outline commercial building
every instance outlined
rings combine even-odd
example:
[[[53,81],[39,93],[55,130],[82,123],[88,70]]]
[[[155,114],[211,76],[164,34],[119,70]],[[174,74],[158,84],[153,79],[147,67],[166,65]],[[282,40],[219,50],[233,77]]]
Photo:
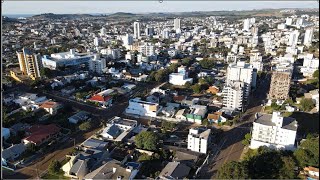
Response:
[[[40,73],[40,69],[39,65],[40,65],[39,61],[40,61],[39,55],[37,55],[33,53],[29,50],[25,48],[23,48],[22,52],[17,52],[18,59],[19,63],[20,69],[23,75],[28,75],[30,78],[34,80],[41,77]]]
[[[250,147],[252,149],[256,149],[262,146],[266,146],[272,148],[288,150],[295,150],[295,142],[298,125],[296,119],[289,117],[282,117],[280,112],[273,112],[273,114],[256,114],[255,119],[253,123],[252,137]]]
[[[188,139],[188,147],[186,147],[192,151],[198,152],[206,154],[207,153],[208,145],[210,142],[210,137],[211,129],[206,129],[208,130],[197,128],[192,128],[189,130]]]
[[[83,53],[79,53],[75,52],[75,49],[70,49],[70,52],[66,52],[51,54],[51,56],[46,55],[42,57],[42,63],[43,67],[55,70],[59,67],[78,66],[82,64],[88,64],[91,59],[93,58],[93,54]]]
[[[129,104],[125,111],[126,113],[141,116],[145,116],[156,117],[159,112],[161,111],[161,107],[158,103],[154,103],[141,100],[141,98],[135,98],[129,100]]]

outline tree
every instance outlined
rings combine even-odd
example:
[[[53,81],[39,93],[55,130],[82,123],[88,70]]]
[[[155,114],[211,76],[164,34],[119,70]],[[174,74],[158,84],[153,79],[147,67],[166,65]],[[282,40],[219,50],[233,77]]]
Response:
[[[307,139],[303,142],[302,142],[298,148],[294,153],[295,158],[297,161],[300,167],[302,168],[306,166],[312,166],[319,167],[319,137],[313,138],[315,137],[310,137],[312,138]]]
[[[184,58],[183,60],[182,58],[182,63],[181,61],[182,65],[186,66],[190,66],[192,62],[192,59],[190,58]]]
[[[313,107],[314,109],[314,104],[312,100],[313,99],[309,99],[303,98],[300,103],[301,107],[302,110],[305,111],[309,112]]]
[[[155,150],[157,149],[157,145],[159,138],[157,134],[153,132],[149,131],[145,131],[140,133],[135,137],[135,143],[138,148],[140,148],[148,150]]]
[[[251,138],[252,137],[250,133],[248,133],[245,135],[245,139],[243,141],[242,139],[242,144],[246,146],[248,146],[250,144]]]
[[[283,156],[285,157],[281,157],[282,163],[283,161],[283,166],[281,168],[279,173],[280,175],[280,179],[295,179],[295,174],[294,170],[295,166],[295,163],[293,158],[289,156]]]
[[[53,160],[49,165],[48,170],[50,174],[58,174],[60,172],[61,164],[59,161],[55,160]]]
[[[79,129],[83,131],[86,131],[92,128],[92,125],[90,121],[85,121],[87,122],[84,122],[79,125]]]
[[[166,121],[162,121],[161,125],[162,129],[167,130],[173,130],[175,128],[176,124],[172,122]]]
[[[313,73],[313,77],[317,79],[319,79],[319,70],[317,70]]]
[[[186,82],[184,86],[185,88],[189,89],[190,88],[192,84],[190,82]]]
[[[191,87],[194,93],[200,93],[201,91],[201,85],[197,84],[195,84],[192,86]]]
[[[215,61],[214,60],[204,59],[199,62],[199,63],[202,68],[207,69],[212,69],[215,65]]]
[[[40,71],[41,76],[51,77],[52,75],[52,71],[50,69],[46,68],[42,68]]]
[[[162,69],[158,71],[157,70],[157,74],[156,72],[154,79],[155,77],[155,81],[159,82],[163,82],[166,78],[167,73],[166,70]]]
[[[171,64],[168,68],[169,73],[173,73],[176,72],[177,69],[179,65],[177,64]]]
[[[247,179],[249,178],[248,174],[248,170],[246,164],[242,162],[231,161],[223,165],[218,171],[218,179]]]

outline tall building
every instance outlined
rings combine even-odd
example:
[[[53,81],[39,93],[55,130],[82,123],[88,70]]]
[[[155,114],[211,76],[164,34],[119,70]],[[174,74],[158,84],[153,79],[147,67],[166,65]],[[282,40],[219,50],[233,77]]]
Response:
[[[131,45],[133,44],[133,38],[130,34],[126,34],[126,35],[122,37],[122,39],[124,46]]]
[[[243,31],[245,31],[249,32],[250,26],[250,19],[245,19],[243,22]]]
[[[100,34],[101,36],[105,36],[107,32],[106,29],[107,28],[102,27],[100,31]]]
[[[152,27],[147,26],[145,30],[145,35],[150,37],[151,36],[155,35],[154,34],[154,28]]]
[[[151,56],[155,55],[155,47],[153,45],[147,44],[146,44],[139,46],[139,48],[138,52],[139,52],[146,56]]]
[[[106,68],[106,60],[104,59],[100,59],[99,55],[98,54],[94,55],[94,58],[89,61],[89,70],[92,72],[99,73],[97,74],[102,74],[104,69]]]
[[[293,19],[288,17],[287,16],[285,24],[289,26],[292,25]]]
[[[169,39],[169,30],[167,28],[163,30],[162,33],[162,38],[165,39]]]
[[[256,149],[262,146],[266,146],[270,148],[278,149],[291,150],[295,150],[295,142],[298,125],[296,119],[289,117],[282,117],[280,112],[273,112],[273,114],[261,114],[257,113],[255,116],[255,119],[253,123],[252,136],[250,146],[251,149]]]
[[[94,40],[94,44],[97,48],[100,44],[100,41],[98,37],[95,37]]]
[[[306,29],[304,37],[304,43],[303,41],[304,45],[309,46],[311,45],[312,41],[313,33],[313,29],[311,28],[307,28],[309,29]]]
[[[291,72],[287,72],[285,71],[281,72],[277,71],[274,71],[272,74],[271,79],[270,88],[268,96],[268,99],[285,100],[288,98],[289,94],[290,85],[291,77]]]
[[[314,72],[319,69],[319,59],[317,58],[309,58],[305,57],[303,61],[303,66],[301,67],[301,71],[303,74],[303,76],[308,77],[312,77]]]
[[[25,75],[27,75],[32,79],[34,80],[41,77],[40,75],[39,62],[40,60],[39,55],[37,55],[33,53],[29,50],[25,48],[23,48],[22,52],[17,52],[18,59],[21,72]]]
[[[177,18],[175,18],[174,21],[174,30],[182,29],[181,28],[181,19]]]
[[[208,130],[196,128],[192,128],[189,130],[188,139],[188,150],[189,148],[192,152],[193,151],[206,154],[207,152],[208,144],[210,144],[210,137],[211,129],[206,129]]]
[[[223,103],[223,105],[226,109],[234,111],[234,110],[239,111],[243,110],[243,106],[245,86],[243,82],[236,81],[238,82],[233,82],[226,85],[224,87],[222,91]]]
[[[296,31],[292,31],[289,36],[288,43],[289,46],[296,46],[298,41],[299,34],[300,34],[298,30],[294,30]]]
[[[141,32],[140,31],[140,23],[138,22],[134,22],[133,27],[134,25],[134,33],[133,37],[136,39],[139,39],[140,37]]]

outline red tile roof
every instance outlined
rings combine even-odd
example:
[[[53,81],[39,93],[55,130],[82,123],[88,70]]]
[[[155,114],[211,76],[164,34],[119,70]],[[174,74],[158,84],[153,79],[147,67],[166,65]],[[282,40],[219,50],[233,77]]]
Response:
[[[44,108],[53,108],[58,105],[58,103],[51,101],[47,101],[45,102],[39,107]]]
[[[60,128],[54,124],[50,124],[48,125],[35,125],[31,127],[27,130],[27,131],[32,134],[25,138],[24,139],[30,142],[32,142],[36,144],[42,144],[40,143],[44,140],[42,139],[46,139],[51,135],[53,135],[59,132],[61,128]]]
[[[112,97],[108,96],[95,95],[93,96],[88,100],[92,101],[105,102],[107,101]]]
[[[185,96],[174,96],[173,99],[174,101],[179,102],[180,102],[185,99]]]

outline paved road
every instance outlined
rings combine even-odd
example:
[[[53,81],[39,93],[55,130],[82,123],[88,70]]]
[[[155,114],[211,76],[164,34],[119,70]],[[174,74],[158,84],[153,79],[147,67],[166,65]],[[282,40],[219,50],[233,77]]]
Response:
[[[40,158],[35,162],[28,166],[15,171],[14,175],[4,175],[4,179],[34,179],[40,176],[40,177],[46,173],[49,165],[52,160],[62,160],[74,147],[74,140],[76,145],[78,145],[101,129],[99,126],[98,128],[94,129],[89,132],[85,133],[81,133],[81,132],[73,134],[69,140],[60,144],[55,148],[54,152],[47,154]],[[128,104],[128,99],[129,98],[125,97],[121,99],[108,109],[104,109],[95,107],[66,97],[58,96],[48,93],[42,93],[49,97],[65,104],[71,105],[73,107],[78,109],[87,111],[91,113],[96,116],[104,122],[109,119],[115,116],[121,116]],[[144,86],[138,86],[134,92],[135,93],[142,91],[147,88],[150,90],[156,85],[148,85]]]
[[[224,132],[223,133],[219,142],[210,156],[207,165],[204,166],[198,174],[197,178],[206,179],[216,179],[217,171],[222,165],[228,162],[233,161],[238,161],[243,151],[244,147],[241,142],[244,138],[245,134],[250,133],[251,129],[252,123],[255,118],[254,116],[256,112],[260,112],[262,108],[261,102],[266,99],[266,95],[269,89],[269,85],[270,77],[268,74],[265,78],[259,81],[259,85],[256,91],[250,97],[250,103],[247,110],[241,117],[242,121],[233,128]]]

